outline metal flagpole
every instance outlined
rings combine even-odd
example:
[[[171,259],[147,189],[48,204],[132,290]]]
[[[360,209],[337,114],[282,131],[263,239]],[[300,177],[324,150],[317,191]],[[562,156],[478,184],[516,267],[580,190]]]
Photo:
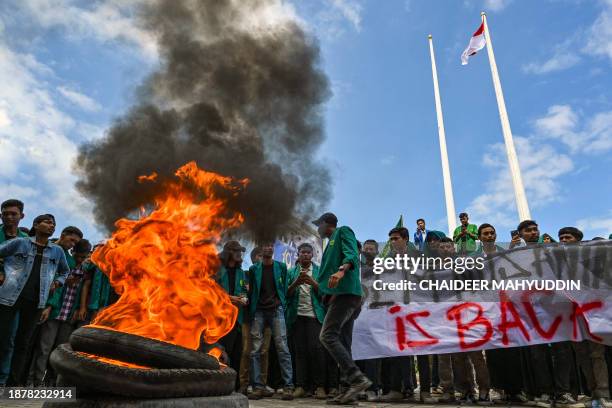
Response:
[[[499,112],[509,165],[514,188],[517,207],[519,218],[519,222],[524,220],[531,219],[531,217],[525,192],[518,160],[514,144],[511,130],[500,81],[494,54],[493,47],[489,31],[485,12],[480,13],[484,24],[485,38],[494,86]]]
[[[432,72],[434,88],[435,102],[437,117],[439,138],[443,177],[447,213],[449,234],[452,238],[456,225],[456,217],[450,170],[447,151],[445,133],[438,82],[437,71],[434,53],[432,35],[428,35],[432,68]]]

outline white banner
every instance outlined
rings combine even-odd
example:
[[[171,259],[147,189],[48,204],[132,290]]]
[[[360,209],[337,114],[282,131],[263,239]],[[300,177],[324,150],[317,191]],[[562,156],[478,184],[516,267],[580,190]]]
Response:
[[[461,274],[448,270],[386,270],[377,276],[366,269],[362,281],[366,294],[366,301],[354,326],[352,349],[354,359],[358,360],[393,356],[433,354],[556,342],[568,340],[575,341],[587,339],[612,345],[612,240],[567,245],[553,244],[513,249],[482,260],[485,267],[480,270],[473,268]],[[452,290],[456,288],[468,288],[463,290]],[[386,285],[384,290],[375,290]]]

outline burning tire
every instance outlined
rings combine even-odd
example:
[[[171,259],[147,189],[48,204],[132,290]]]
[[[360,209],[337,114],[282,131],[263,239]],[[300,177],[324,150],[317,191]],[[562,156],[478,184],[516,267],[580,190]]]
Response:
[[[128,397],[151,398],[195,397],[229,395],[233,392],[237,373],[229,367],[218,369],[159,369],[129,368],[100,361],[72,350],[69,344],[62,344],[53,351],[50,358],[50,363],[61,377],[64,384],[75,384],[96,392],[114,394]]]
[[[205,353],[178,346],[165,342],[113,330],[96,327],[85,326],[74,331],[70,337],[69,342],[73,350],[144,366],[162,369],[179,369],[183,368],[217,370],[221,367],[217,359]]]

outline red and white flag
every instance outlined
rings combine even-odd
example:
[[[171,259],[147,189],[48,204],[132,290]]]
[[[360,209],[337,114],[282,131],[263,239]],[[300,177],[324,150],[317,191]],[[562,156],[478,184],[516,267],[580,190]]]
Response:
[[[484,21],[480,26],[474,33],[470,40],[468,47],[462,52],[461,59],[462,65],[467,65],[469,57],[475,55],[479,51],[485,47],[486,43],[484,33]]]

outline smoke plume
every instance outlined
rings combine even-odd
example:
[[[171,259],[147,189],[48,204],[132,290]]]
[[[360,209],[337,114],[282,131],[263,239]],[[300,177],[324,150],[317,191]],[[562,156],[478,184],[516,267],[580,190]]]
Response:
[[[259,240],[274,238],[296,216],[311,215],[330,199],[330,181],[327,168],[315,159],[315,153],[324,139],[322,116],[323,104],[330,96],[328,79],[321,69],[318,43],[291,18],[284,14],[279,0],[157,0],[144,2],[139,14],[141,24],[156,36],[161,67],[151,74],[139,88],[137,103],[113,124],[103,139],[81,147],[77,162],[79,190],[93,201],[96,220],[106,228],[112,231],[114,222],[151,201],[160,184],[138,183],[138,176],[157,172],[161,181],[171,177],[179,166],[193,160],[203,169],[238,178],[249,178],[251,182],[242,194],[231,202],[232,208],[245,214],[245,228],[251,237]]]

